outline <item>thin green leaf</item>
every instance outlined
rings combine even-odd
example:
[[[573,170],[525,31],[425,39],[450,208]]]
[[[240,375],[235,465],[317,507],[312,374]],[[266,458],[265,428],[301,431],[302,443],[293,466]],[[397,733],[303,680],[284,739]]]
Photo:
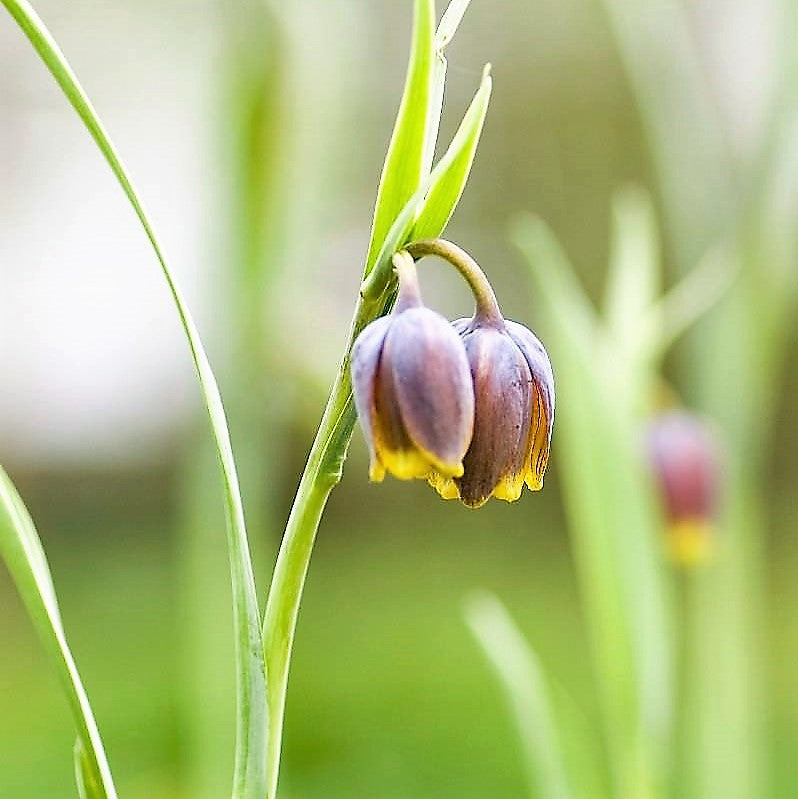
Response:
[[[525,756],[531,796],[542,796],[548,799],[573,799],[568,774],[568,769],[561,743],[562,739],[555,715],[553,700],[538,657],[526,641],[503,604],[492,594],[485,593],[476,596],[468,603],[466,615],[470,628],[497,674],[518,727]]]
[[[116,799],[117,795],[97,725],[64,631],[49,567],[35,527],[20,497],[6,472],[0,466],[0,555],[6,564],[39,636],[50,656],[66,693],[78,732],[79,740],[84,754],[82,767],[86,775],[85,782],[93,786],[94,792],[86,795],[91,799]]]
[[[411,239],[435,238],[441,234],[455,209],[467,182],[480,137],[488,107],[492,86],[490,74],[490,65],[486,65],[481,83],[446,153],[432,171],[427,191],[412,233]]]
[[[366,262],[365,275],[370,274],[386,236],[399,213],[426,178],[424,168],[427,161],[429,132],[437,130],[437,123],[431,125],[433,92],[433,73],[435,66],[434,32],[435,28],[435,12],[433,0],[415,0],[414,33],[404,91],[383,168],[378,190],[371,235]]]
[[[238,698],[236,759],[234,781],[234,796],[263,799],[266,792],[265,757],[268,733],[265,666],[258,605],[235,463],[225,414],[219,390],[199,335],[185,301],[172,274],[148,216],[133,186],[129,175],[89,99],[54,39],[29,3],[24,0],[1,0],[39,55],[78,114],[114,173],[134,210],[154,250],[171,293],[190,348],[207,408],[223,474],[234,601]]]
[[[651,341],[655,355],[661,357],[670,346],[691,326],[716,304],[728,291],[740,271],[739,261],[727,246],[719,246],[709,251],[699,264],[675,285],[651,308],[648,315],[649,325],[648,337]]]
[[[605,313],[610,334],[626,349],[634,347],[639,341],[646,314],[659,292],[659,244],[653,209],[649,197],[642,189],[629,188],[616,195],[613,205],[613,236],[605,305]]]

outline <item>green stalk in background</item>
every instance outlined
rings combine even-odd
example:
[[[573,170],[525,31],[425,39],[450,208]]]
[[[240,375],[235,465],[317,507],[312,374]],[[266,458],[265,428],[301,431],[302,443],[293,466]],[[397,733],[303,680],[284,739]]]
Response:
[[[727,290],[734,272],[713,258],[701,264],[665,295],[660,296],[659,245],[653,210],[643,192],[627,189],[615,201],[615,223],[604,313],[595,313],[563,251],[547,228],[538,219],[519,219],[512,231],[514,240],[529,261],[540,311],[540,327],[557,369],[558,393],[557,430],[558,462],[580,591],[590,640],[611,795],[615,799],[660,799],[670,795],[678,707],[674,675],[676,643],[672,594],[662,550],[662,523],[643,456],[643,427],[650,412],[665,350]],[[513,655],[496,650],[498,633],[486,637],[483,624],[477,633],[505,676]],[[559,738],[566,741],[585,737],[565,718]],[[507,676],[502,679],[517,704],[529,704]],[[536,695],[547,681],[534,677]],[[572,770],[569,783],[576,787],[578,774]],[[597,785],[587,795],[602,795]],[[584,744],[579,748],[588,753],[595,748]]]
[[[762,478],[787,347],[798,302],[794,229],[798,216],[792,136],[796,107],[795,18],[787,16],[782,47],[779,91],[773,94],[772,137],[749,162],[732,157],[691,30],[680,4],[626,0],[602,0],[615,41],[637,99],[657,173],[679,271],[683,273],[721,241],[741,270],[736,285],[689,344],[685,366],[691,402],[721,425],[728,444],[728,499],[716,561],[695,580],[690,611],[694,633],[693,692],[699,704],[693,711],[691,786],[688,795],[697,799],[759,799],[767,790],[762,629],[766,615],[767,588],[764,549],[768,520]],[[754,199],[746,205],[735,200],[745,195]]]
[[[548,230],[536,220],[517,224],[513,236],[529,260],[543,314],[541,330],[557,369],[559,464],[580,587],[590,634],[612,784],[612,795],[620,799],[652,799],[664,796],[666,764],[663,759],[672,725],[672,666],[669,652],[670,608],[659,550],[657,516],[640,458],[638,420],[647,386],[645,362],[633,346],[643,344],[642,335],[623,336],[620,346],[594,313],[576,280],[570,265]],[[627,307],[613,312],[619,330],[626,326],[621,319],[641,325],[652,298],[656,261],[651,243],[650,212],[636,200],[628,197],[619,218],[614,273],[640,268],[649,275],[640,282],[617,276],[616,283],[627,286],[622,301]]]

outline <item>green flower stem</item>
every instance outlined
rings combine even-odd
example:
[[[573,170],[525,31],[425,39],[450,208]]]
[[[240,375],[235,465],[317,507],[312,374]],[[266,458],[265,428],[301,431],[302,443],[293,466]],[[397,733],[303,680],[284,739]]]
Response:
[[[494,292],[484,272],[474,259],[460,247],[444,239],[436,238],[415,241],[405,246],[405,250],[416,260],[430,255],[439,257],[454,266],[466,281],[475,297],[476,305],[476,316],[479,321],[489,324],[503,324],[503,318]]]
[[[329,495],[340,480],[356,417],[353,400],[350,370],[351,351],[355,340],[366,325],[389,310],[393,304],[396,295],[386,287],[381,300],[360,299],[355,311],[346,348],[296,494],[277,559],[266,607],[263,632],[267,669],[270,722],[269,747],[267,764],[268,784],[268,799],[275,799],[278,779],[283,725],[290,659],[301,598],[317,530]]]
[[[345,351],[297,491],[283,538],[267,600],[263,632],[267,671],[269,706],[269,748],[267,764],[268,799],[276,798],[290,660],[301,599],[317,530],[330,493],[340,480],[356,417],[353,401],[350,368],[352,346],[363,328],[372,321],[390,310],[395,300],[396,279],[390,269],[377,271],[362,293],[354,314]],[[477,315],[489,323],[502,319],[494,292],[478,264],[462,249],[444,239],[428,239],[405,245],[400,252],[409,253],[415,260],[430,254],[440,257],[456,267],[471,287],[477,301]]]

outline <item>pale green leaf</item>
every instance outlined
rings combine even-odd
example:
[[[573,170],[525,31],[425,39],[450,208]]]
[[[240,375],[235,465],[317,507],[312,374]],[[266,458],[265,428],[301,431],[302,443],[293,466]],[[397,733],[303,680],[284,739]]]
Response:
[[[435,13],[433,0],[416,0],[413,39],[404,90],[385,161],[378,190],[371,235],[366,262],[365,275],[370,273],[391,227],[399,213],[426,178],[425,165],[430,158],[428,140],[437,133],[437,124],[434,120],[434,103],[438,104],[438,117],[443,96],[433,99],[433,75],[436,61],[434,43]],[[434,151],[434,139],[430,146]]]
[[[423,165],[423,175],[428,176],[431,170],[434,158],[443,105],[447,63],[444,53],[447,46],[453,38],[471,0],[452,0],[441,19],[434,38],[435,60],[433,71]]]
[[[75,722],[83,754],[81,766],[85,774],[84,782],[93,786],[93,793],[86,793],[87,799],[116,799],[117,795],[96,722],[76,665],[66,639],[50,572],[41,543],[33,523],[21,499],[6,472],[0,466],[0,555],[8,568],[36,630],[50,657],[65,691]]]
[[[568,767],[562,747],[562,734],[557,725],[553,699],[539,659],[526,641],[502,603],[494,595],[485,593],[473,597],[467,607],[467,620],[472,631],[499,678],[520,734],[532,796],[541,796],[547,799],[573,799],[568,774]]]
[[[447,62],[442,50],[437,50],[432,73],[432,80],[430,96],[430,108],[427,123],[423,160],[423,175],[427,178],[431,171],[436,149],[444,99]]]
[[[647,312],[659,294],[659,243],[653,209],[648,195],[642,189],[628,188],[615,197],[613,205],[613,234],[605,306],[605,315],[610,335],[630,353],[640,339]]]
[[[83,122],[120,183],[150,242],[161,267],[186,336],[209,415],[223,476],[234,601],[238,698],[236,760],[234,780],[234,796],[238,799],[263,799],[266,793],[265,767],[268,731],[265,664],[258,606],[236,468],[225,414],[219,390],[198,332],[146,212],[133,186],[129,175],[89,99],[57,44],[36,12],[26,0],[1,0],[28,38]]]

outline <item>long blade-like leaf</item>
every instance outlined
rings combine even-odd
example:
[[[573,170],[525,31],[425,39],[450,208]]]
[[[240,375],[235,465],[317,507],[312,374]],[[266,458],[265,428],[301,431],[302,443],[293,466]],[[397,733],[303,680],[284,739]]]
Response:
[[[114,173],[134,210],[154,250],[171,293],[190,348],[209,415],[223,474],[234,599],[238,696],[236,761],[234,783],[234,796],[262,799],[266,792],[265,759],[268,732],[266,698],[266,677],[258,605],[235,463],[225,414],[218,386],[190,312],[173,276],[148,216],[133,186],[129,175],[88,97],[51,34],[30,4],[24,0],[1,0],[23,31],[78,114]]]
[[[499,678],[519,730],[526,760],[532,796],[541,796],[547,799],[573,799],[573,793],[569,783],[568,769],[554,712],[554,703],[539,660],[525,640],[502,603],[493,594],[484,594],[473,598],[467,609],[467,620],[472,631]]]
[[[371,271],[386,237],[397,216],[425,179],[424,169],[428,150],[427,146],[435,64],[434,36],[435,32],[435,13],[433,0],[415,0],[414,33],[404,91],[385,161],[378,190],[371,236],[366,263],[365,275]],[[437,123],[431,128],[437,132]]]
[[[116,792],[98,728],[75,662],[67,642],[49,569],[42,546],[34,525],[20,497],[6,472],[0,466],[0,555],[6,564],[35,627],[52,660],[65,691],[76,722],[82,755],[81,762],[84,785],[91,785],[91,792],[84,788],[83,792],[88,799],[116,799]]]

